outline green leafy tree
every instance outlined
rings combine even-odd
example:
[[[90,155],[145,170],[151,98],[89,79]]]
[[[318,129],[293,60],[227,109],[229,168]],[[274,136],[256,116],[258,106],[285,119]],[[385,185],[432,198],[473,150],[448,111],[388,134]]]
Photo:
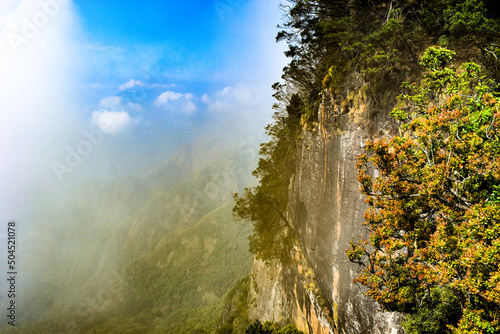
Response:
[[[274,326],[271,322],[266,322],[263,324],[258,320],[257,320],[249,326],[244,333],[249,334],[272,334],[276,331],[274,331]]]
[[[500,9],[498,1],[469,0],[463,1],[453,1],[454,5],[447,8],[444,12],[444,31],[449,37],[461,42],[460,46],[464,48],[469,48],[471,44],[476,47],[480,52],[480,58],[483,64],[490,70],[491,74],[497,81],[500,80],[500,65],[498,58],[500,55],[500,46],[498,42],[500,31]]]
[[[434,47],[427,50],[420,61],[428,70],[421,85],[404,83],[399,105],[390,113],[399,124],[399,132],[392,137],[369,141],[367,147],[368,154],[360,157],[358,163],[359,180],[369,206],[364,218],[370,232],[368,241],[352,242],[347,254],[350,260],[365,267],[356,280],[368,287],[368,294],[387,309],[408,314],[406,326],[409,333],[500,333],[500,199],[498,190],[500,183],[500,101],[491,82],[481,75],[481,66],[471,62],[462,64],[458,69],[452,66],[453,52],[447,49]]]
[[[404,327],[408,334],[429,334],[444,333],[448,332],[447,324],[457,324],[462,314],[460,302],[451,289],[447,287],[436,287],[431,289],[425,298],[422,299],[421,304],[416,313],[410,314],[407,315]]]
[[[291,324],[286,326],[277,332],[279,333],[277,334],[304,334],[304,332],[299,330],[298,329],[294,324]]]
[[[259,179],[259,185],[253,188],[247,188],[242,196],[235,194],[235,204],[233,212],[236,219],[242,219],[253,222],[254,232],[250,239],[250,251],[259,258],[267,260],[272,258],[287,261],[288,251],[294,238],[293,228],[286,215],[288,203],[288,191],[290,179],[295,169],[295,164],[297,144],[297,139],[300,127],[300,119],[303,106],[302,101],[298,95],[293,95],[289,104],[286,108],[286,112],[275,112],[274,117],[274,122],[266,127],[267,133],[270,137],[270,141],[261,145],[260,153],[262,157],[253,175]]]

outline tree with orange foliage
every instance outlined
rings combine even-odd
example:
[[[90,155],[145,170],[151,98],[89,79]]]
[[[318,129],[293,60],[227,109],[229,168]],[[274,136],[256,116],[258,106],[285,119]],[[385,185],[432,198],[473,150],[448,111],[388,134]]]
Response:
[[[500,101],[492,81],[480,75],[481,67],[473,62],[465,63],[456,69],[452,64],[455,53],[445,48],[433,47],[425,51],[420,63],[428,70],[421,84],[403,84],[404,93],[399,97],[400,103],[390,114],[400,125],[396,135],[368,142],[367,153],[358,159],[358,179],[369,206],[365,216],[370,239],[353,242],[347,252],[350,261],[360,264],[363,268],[356,280],[368,288],[367,294],[388,310],[406,313],[405,330],[410,333],[500,333]]]

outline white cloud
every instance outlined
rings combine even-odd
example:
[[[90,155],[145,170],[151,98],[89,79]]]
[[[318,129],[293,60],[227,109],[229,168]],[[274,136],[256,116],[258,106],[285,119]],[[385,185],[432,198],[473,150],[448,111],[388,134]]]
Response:
[[[104,109],[113,110],[121,109],[123,105],[122,104],[122,98],[118,96],[111,96],[109,97],[103,98],[100,102],[99,107]]]
[[[187,102],[189,103],[185,104],[181,110],[183,113],[187,114],[191,114],[198,110],[198,107],[192,102]]]
[[[198,110],[198,108],[194,102],[194,95],[190,93],[183,94],[170,91],[166,91],[159,96],[155,101],[155,105],[165,110],[184,113],[185,114],[191,114]]]
[[[232,86],[228,86],[220,90],[213,93],[202,95],[201,100],[205,106],[208,114],[213,118],[226,122],[231,122],[243,126],[248,129],[262,129],[271,122],[273,113],[272,106],[275,101],[272,97],[272,92],[269,86],[258,85],[244,82],[240,82]]]
[[[203,103],[207,105],[208,111],[216,114],[231,113],[255,112],[262,108],[263,99],[262,94],[245,83],[239,83],[233,87],[229,86],[217,92],[212,96],[204,94],[201,99]]]
[[[99,104],[99,108],[101,109],[110,110],[120,110],[131,111],[140,113],[144,111],[144,110],[140,104],[129,102],[125,104],[124,105],[122,97],[116,96],[111,96],[102,99]]]
[[[162,93],[157,99],[157,103],[160,104],[164,104],[168,103],[169,100],[175,101],[182,97],[184,95],[182,94],[169,91]]]
[[[150,87],[155,88],[162,88],[175,87],[178,85],[174,84],[151,84]]]
[[[145,85],[142,81],[138,80],[131,79],[126,83],[120,86],[119,89],[120,92],[126,90],[130,89],[134,87],[144,87]]]
[[[140,113],[144,111],[144,110],[140,104],[130,102],[125,105],[125,109],[130,109],[128,110],[134,111]]]
[[[123,111],[109,111],[105,110],[103,111],[94,111],[92,114],[92,118],[91,123],[99,128],[103,133],[110,134],[114,135],[122,131],[132,124],[133,120],[127,112]]]

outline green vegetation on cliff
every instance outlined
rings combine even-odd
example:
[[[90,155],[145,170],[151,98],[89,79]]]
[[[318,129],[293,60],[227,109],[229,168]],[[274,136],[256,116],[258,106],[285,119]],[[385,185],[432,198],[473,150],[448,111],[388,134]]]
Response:
[[[492,77],[500,79],[500,70],[498,58],[500,54],[500,46],[498,42],[500,34],[500,5],[495,0],[427,0],[423,1],[405,0],[289,0],[283,7],[285,14],[285,22],[276,40],[287,40],[289,49],[286,53],[290,60],[283,73],[284,85],[276,85],[279,95],[285,95],[290,91],[299,93],[308,106],[317,106],[318,95],[324,87],[329,88],[337,98],[345,97],[349,90],[358,89],[362,85],[368,84],[374,100],[386,89],[397,89],[402,81],[420,74],[418,55],[431,45],[440,44],[459,51],[461,59],[473,57],[479,60]]]
[[[236,279],[240,279],[250,272],[251,256],[246,251],[246,238],[250,230],[232,222],[231,211],[232,204],[228,203],[203,218],[193,227],[185,230],[164,243],[160,242],[155,249],[127,266],[128,287],[125,293],[129,305],[140,305],[144,308],[161,311],[161,319],[156,319],[159,329],[173,333],[191,332],[194,328],[199,332],[210,332],[216,322],[221,311],[221,300],[225,293],[233,287]]]
[[[217,327],[216,334],[221,334],[244,333],[245,329],[250,325],[248,310],[248,301],[250,286],[250,277],[246,277],[238,282],[233,289],[228,292],[225,297],[224,304],[219,323]]]
[[[295,325],[291,324],[284,327],[280,329],[275,327],[277,326],[270,322],[266,322],[263,324],[257,320],[248,327],[245,332],[247,334],[304,334],[303,332],[297,329]]]
[[[369,288],[368,294],[387,309],[407,314],[406,330],[411,334],[434,333],[480,334],[500,333],[500,193],[500,100],[495,90],[496,84],[482,75],[480,66],[472,62],[464,63],[458,69],[452,66],[454,51],[435,47],[427,50],[420,61],[428,70],[421,85],[404,83],[399,105],[390,113],[400,125],[398,135],[371,141],[367,145],[368,154],[360,157],[358,162],[359,180],[370,207],[364,216],[370,231],[369,239],[358,244],[353,243],[348,253],[350,260],[363,266],[364,270],[358,277],[358,281]]]

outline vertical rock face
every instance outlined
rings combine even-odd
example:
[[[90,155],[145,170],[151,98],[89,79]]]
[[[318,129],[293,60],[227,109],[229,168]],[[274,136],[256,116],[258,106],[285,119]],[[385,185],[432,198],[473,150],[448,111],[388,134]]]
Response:
[[[304,266],[300,265],[304,260],[298,250],[295,254],[295,260],[285,266],[276,261],[265,262],[258,260],[254,260],[250,284],[249,297],[249,317],[253,320],[259,319],[263,321],[270,321],[284,325],[291,322],[306,333],[329,334],[334,332],[329,313],[324,311],[320,305],[321,303],[314,291],[315,287]]]
[[[296,171],[291,184],[291,192],[289,206],[289,215],[299,237],[301,245],[301,252],[314,274],[316,283],[324,299],[323,308],[327,307],[331,323],[329,331],[344,334],[378,333],[383,334],[401,334],[405,331],[400,327],[401,316],[397,314],[381,312],[378,305],[365,296],[363,287],[352,281],[359,270],[358,266],[348,262],[345,250],[349,247],[349,243],[353,238],[358,239],[365,231],[362,225],[364,212],[367,208],[363,197],[358,190],[356,163],[356,157],[363,153],[366,140],[378,135],[379,131],[391,126],[387,112],[394,106],[389,104],[375,108],[362,91],[350,94],[348,100],[336,101],[329,92],[325,91],[318,115],[318,122],[314,124],[312,129],[304,130],[298,153]],[[278,320],[277,314],[270,315],[272,306],[281,309],[280,315],[295,321],[300,328],[311,333],[324,333],[319,328],[328,329],[327,319],[323,319],[323,327],[311,325],[315,318],[322,318],[313,311],[320,308],[314,296],[305,289],[283,286],[283,282],[304,281],[303,276],[297,268],[286,270],[269,267],[270,277],[277,276],[274,272],[278,270],[282,275],[291,277],[271,280],[260,276],[259,296],[255,301],[257,311],[252,314],[257,318],[260,310],[264,320]],[[262,273],[265,264],[254,264],[254,273]],[[393,95],[385,100],[396,101]],[[266,311],[261,307],[264,303],[268,305]],[[298,308],[293,304],[300,304],[306,307]],[[272,288],[274,292],[265,290]]]

